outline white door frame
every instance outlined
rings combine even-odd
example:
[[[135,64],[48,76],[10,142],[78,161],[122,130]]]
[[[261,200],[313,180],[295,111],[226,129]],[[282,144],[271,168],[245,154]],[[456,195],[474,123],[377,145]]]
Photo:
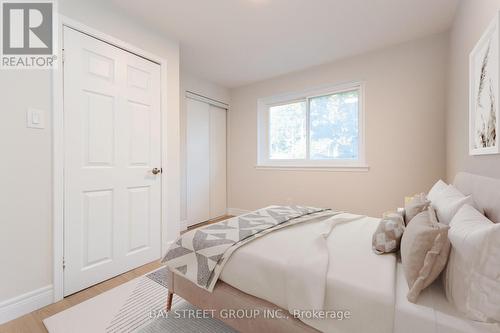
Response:
[[[59,60],[59,67],[53,70],[52,76],[53,102],[52,128],[53,142],[52,152],[53,156],[53,176],[52,180],[53,190],[52,196],[53,224],[53,282],[54,302],[63,299],[64,285],[63,259],[64,255],[64,126],[63,63]],[[62,56],[63,42],[62,38],[64,27],[69,27],[146,59],[156,63],[160,65],[161,77],[160,81],[161,87],[161,152],[162,167],[166,169],[167,152],[167,60],[136,47],[128,43],[98,31],[70,18],[60,15],[58,27],[59,45],[58,55]],[[165,227],[167,213],[166,192],[167,178],[164,173],[162,179],[161,222],[162,238],[161,245],[163,254],[166,249],[163,234]]]

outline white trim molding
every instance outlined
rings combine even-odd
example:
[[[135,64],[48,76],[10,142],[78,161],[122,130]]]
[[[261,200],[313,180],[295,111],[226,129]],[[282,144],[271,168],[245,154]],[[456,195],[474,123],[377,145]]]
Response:
[[[363,165],[359,165],[337,166],[310,166],[304,165],[305,166],[296,165],[284,166],[268,165],[255,165],[256,170],[268,170],[291,171],[310,171],[333,172],[368,172],[371,168],[367,165]]]
[[[248,210],[236,208],[228,208],[227,210],[227,214],[229,215],[236,216],[243,215],[251,212],[251,210]]]
[[[229,105],[226,103],[198,94],[190,91],[186,91],[185,96],[187,98],[193,99],[211,105],[227,110],[229,110]]]
[[[0,324],[10,321],[26,314],[53,303],[53,285],[49,285],[29,292],[15,297],[0,303]]]

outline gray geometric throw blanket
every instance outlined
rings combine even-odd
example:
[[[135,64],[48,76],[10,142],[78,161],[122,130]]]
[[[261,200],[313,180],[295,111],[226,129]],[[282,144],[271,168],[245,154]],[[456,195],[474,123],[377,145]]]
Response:
[[[305,222],[320,216],[329,217],[341,213],[321,208],[298,206],[270,206],[256,211],[192,230],[181,235],[169,249],[162,261],[172,271],[186,278],[205,290],[212,291],[222,271],[224,265],[235,250],[246,243],[272,231],[295,224]]]

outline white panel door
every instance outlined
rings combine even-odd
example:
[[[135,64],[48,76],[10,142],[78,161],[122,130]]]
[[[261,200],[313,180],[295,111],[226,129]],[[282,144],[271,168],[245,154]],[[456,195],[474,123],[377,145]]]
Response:
[[[210,218],[212,219],[226,214],[226,165],[227,161],[226,156],[226,110],[215,106],[210,106]]]
[[[160,85],[160,66],[116,47],[69,28],[64,28],[65,61],[64,66],[64,138],[65,142],[64,253],[65,260],[64,279],[64,294],[68,295],[159,258],[161,254],[161,174],[152,172],[153,168],[161,168]]]
[[[210,175],[209,171],[210,157],[210,105],[193,99],[187,98],[186,131],[186,146],[187,162],[186,160],[187,176],[187,224],[190,226],[210,219],[210,203],[209,199],[210,193]]]

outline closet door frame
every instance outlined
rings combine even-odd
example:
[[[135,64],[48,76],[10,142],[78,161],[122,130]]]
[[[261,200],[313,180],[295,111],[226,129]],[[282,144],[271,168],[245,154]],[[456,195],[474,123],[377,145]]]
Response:
[[[227,104],[208,97],[190,91],[186,91],[185,95],[186,101],[186,124],[185,122],[186,130],[186,168],[188,163],[187,144],[187,125],[188,127],[187,120],[187,100],[190,99],[205,103],[209,105],[209,107],[216,107],[222,109],[226,111],[225,124],[226,122],[225,134],[226,140],[225,148],[226,156],[225,175],[226,173],[225,206],[225,212],[227,215],[228,207],[227,208],[228,200],[228,181],[229,167],[228,169],[229,151],[228,147],[229,139],[229,131],[228,127],[229,119],[229,105]],[[184,229],[188,227],[190,222],[188,218],[188,203],[186,202],[186,218],[185,222]],[[189,195],[188,191],[189,191],[188,181],[186,178],[186,195],[185,197],[186,201]],[[211,139],[211,130],[209,126],[209,136]],[[210,214],[211,212],[211,203],[209,202]],[[211,172],[209,168],[209,178]],[[211,117],[209,113],[209,122]],[[211,215],[210,219],[214,218]],[[186,177],[188,176],[186,171]],[[208,163],[211,164],[211,161]]]
[[[229,105],[225,103],[204,96],[190,91],[186,91],[185,96],[187,98],[193,99],[202,102],[206,103],[210,105],[218,107],[227,110],[225,111],[229,111]]]

